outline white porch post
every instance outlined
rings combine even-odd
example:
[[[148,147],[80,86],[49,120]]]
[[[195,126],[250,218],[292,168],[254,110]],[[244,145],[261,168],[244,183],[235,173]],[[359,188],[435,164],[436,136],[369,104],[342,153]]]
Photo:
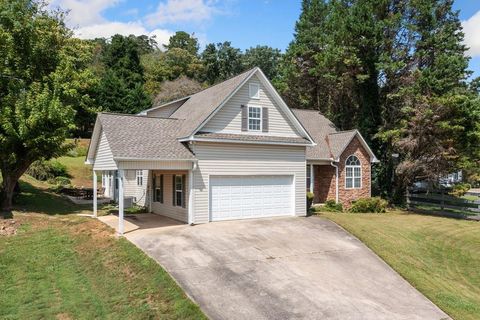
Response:
[[[118,170],[118,183],[119,191],[118,189],[119,205],[119,217],[118,215],[119,222],[118,231],[119,235],[123,235],[124,233],[124,170]]]
[[[193,175],[193,170],[189,170],[188,173],[188,224],[192,224],[194,223],[193,218]]]
[[[97,174],[95,170],[93,170],[93,217],[97,218],[97,188],[98,190],[97,183]]]

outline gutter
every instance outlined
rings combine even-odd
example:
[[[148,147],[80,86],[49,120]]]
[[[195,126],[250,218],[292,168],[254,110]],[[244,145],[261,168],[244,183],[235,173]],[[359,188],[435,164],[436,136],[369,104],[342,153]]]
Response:
[[[339,201],[339,169],[338,165],[334,164],[334,161],[332,161],[331,160],[330,165],[334,167],[336,172],[335,174],[336,184],[336,203],[340,202]]]

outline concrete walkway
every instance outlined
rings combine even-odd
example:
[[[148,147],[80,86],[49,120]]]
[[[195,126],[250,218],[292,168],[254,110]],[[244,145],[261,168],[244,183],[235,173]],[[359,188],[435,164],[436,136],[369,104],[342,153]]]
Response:
[[[126,237],[156,260],[169,272],[210,318],[215,319],[406,319],[450,319],[444,313],[409,284],[358,240],[330,221],[315,217],[305,218],[284,218],[220,222],[194,226],[181,225],[173,227],[142,229],[127,233]]]

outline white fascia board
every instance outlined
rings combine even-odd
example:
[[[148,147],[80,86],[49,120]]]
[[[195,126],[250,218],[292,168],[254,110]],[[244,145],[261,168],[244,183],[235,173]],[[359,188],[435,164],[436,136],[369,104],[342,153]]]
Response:
[[[161,105],[153,107],[149,109],[143,110],[136,114],[137,115],[147,115],[147,113],[154,110],[159,109],[163,107],[169,106],[169,105],[180,101],[185,100],[191,97],[191,95],[184,97],[171,101],[165,103]]]
[[[191,136],[195,135],[212,117],[226,104],[235,93],[237,93],[240,88],[255,74],[258,68],[254,68],[251,72],[230,94],[223,100],[219,106],[217,106],[215,110],[196,128],[195,128],[191,134]]]
[[[270,82],[261,69],[257,68],[258,73],[259,72],[260,76],[259,78],[277,102],[278,104],[283,110],[287,116],[293,123],[296,129],[302,134],[306,137],[315,145],[316,145],[313,139],[308,132],[294,114],[285,102],[277,91]]]
[[[285,142],[263,141],[248,141],[242,140],[222,139],[204,138],[192,137],[194,138],[181,139],[178,141],[183,142],[187,142],[191,141],[198,142],[208,142],[229,143],[251,144],[281,145],[296,146],[311,146],[311,144],[309,143],[301,144],[297,143]]]

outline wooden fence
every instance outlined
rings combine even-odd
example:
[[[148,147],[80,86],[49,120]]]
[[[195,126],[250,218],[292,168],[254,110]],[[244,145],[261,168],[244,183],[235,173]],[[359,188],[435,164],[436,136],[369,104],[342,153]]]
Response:
[[[444,215],[457,217],[480,216],[480,200],[469,200],[456,197],[449,195],[445,190],[434,190],[422,191],[409,189],[407,192],[407,208],[411,210],[429,213],[437,213]]]

